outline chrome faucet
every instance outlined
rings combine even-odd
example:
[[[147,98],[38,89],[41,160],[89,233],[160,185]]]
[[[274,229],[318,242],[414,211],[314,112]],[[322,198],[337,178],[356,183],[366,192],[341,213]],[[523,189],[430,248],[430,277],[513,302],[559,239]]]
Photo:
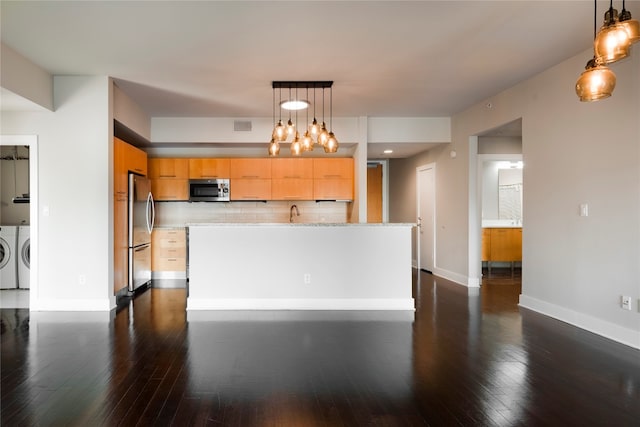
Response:
[[[293,223],[293,212],[295,208],[296,216],[300,216],[300,214],[297,205],[296,206],[295,204],[290,207],[290,223]]]

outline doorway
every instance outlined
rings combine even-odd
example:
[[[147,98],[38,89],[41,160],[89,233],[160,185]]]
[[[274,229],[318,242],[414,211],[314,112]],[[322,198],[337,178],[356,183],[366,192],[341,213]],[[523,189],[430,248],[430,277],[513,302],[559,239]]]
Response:
[[[11,190],[7,191],[8,199],[2,198],[2,204],[20,205],[22,209],[18,211],[13,210],[5,217],[0,218],[0,222],[8,221],[15,225],[16,231],[15,249],[16,275],[16,280],[20,279],[21,287],[16,281],[16,289],[12,289],[3,291],[2,308],[26,308],[33,307],[37,301],[38,269],[38,223],[37,219],[38,205],[37,181],[38,173],[37,167],[38,163],[37,135],[0,135],[0,145],[6,150],[7,146],[19,148],[17,157],[23,157],[27,164],[17,171],[26,169],[26,176],[19,175],[20,182],[16,184],[17,178],[10,180]]]
[[[418,269],[432,273],[435,268],[435,187],[435,164],[429,164],[417,167],[417,225],[417,235]]]

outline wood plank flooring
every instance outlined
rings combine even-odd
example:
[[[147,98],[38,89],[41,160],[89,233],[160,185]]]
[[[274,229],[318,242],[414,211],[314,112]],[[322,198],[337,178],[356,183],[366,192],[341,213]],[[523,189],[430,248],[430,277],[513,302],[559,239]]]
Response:
[[[108,317],[65,313],[47,316],[18,309],[1,309],[1,422],[3,426],[32,425],[107,426],[164,425],[285,426],[516,426],[640,426],[640,352],[563,323],[517,307],[520,285],[518,276],[502,275],[492,268],[492,277],[485,277],[479,296],[468,297],[465,288],[423,272],[413,275],[417,312],[211,312],[185,313],[185,289],[150,289]]]

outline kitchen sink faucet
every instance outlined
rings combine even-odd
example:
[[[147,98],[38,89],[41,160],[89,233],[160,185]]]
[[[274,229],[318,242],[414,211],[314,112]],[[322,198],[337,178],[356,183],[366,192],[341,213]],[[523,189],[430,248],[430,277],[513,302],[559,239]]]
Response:
[[[297,205],[296,206],[295,204],[290,207],[290,223],[293,223],[293,214],[295,208],[296,216],[300,216],[300,214]]]

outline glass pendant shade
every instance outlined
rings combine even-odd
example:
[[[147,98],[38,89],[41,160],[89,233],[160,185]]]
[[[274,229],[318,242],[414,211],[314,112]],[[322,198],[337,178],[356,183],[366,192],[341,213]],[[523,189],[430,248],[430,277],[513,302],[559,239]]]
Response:
[[[272,138],[269,145],[268,152],[269,152],[269,156],[276,156],[280,153],[280,147],[279,142]]]
[[[295,156],[299,156],[302,152],[302,146],[300,142],[299,135],[296,131],[296,135],[294,140],[291,144],[290,149],[291,150],[291,154]]]
[[[630,44],[629,35],[626,28],[618,22],[618,13],[616,9],[610,8],[605,14],[604,23],[597,35],[594,41],[594,50],[597,63],[605,65],[618,61],[628,56]]]
[[[640,39],[640,22],[636,19],[631,19],[631,14],[625,10],[623,10],[620,16],[620,22],[617,24],[623,27],[629,36],[629,44],[637,43]],[[624,17],[627,16],[627,18]]]
[[[286,131],[287,135],[294,135],[295,131],[295,126],[290,118],[286,126]]]
[[[278,123],[275,127],[273,133],[273,138],[277,141],[282,141],[286,140],[287,134],[286,129],[284,125],[280,119]]]
[[[326,143],[324,147],[324,151],[327,153],[334,153],[338,151],[338,142],[333,132],[330,132]]]
[[[313,140],[308,130],[307,130],[304,135],[302,141],[302,149],[305,151],[312,151],[313,149],[313,144],[314,146]]]
[[[321,128],[316,119],[315,116],[310,126],[309,127],[309,133],[310,133],[312,137],[317,138],[317,137],[321,131]]]
[[[606,65],[620,60],[628,56],[629,52],[629,36],[624,26],[615,23],[614,25],[603,27],[598,34],[594,43],[594,50],[598,63]]]
[[[325,146],[329,137],[329,133],[326,128],[326,125],[323,121],[321,131],[318,136],[318,142],[321,146]]]
[[[597,64],[595,58],[587,62],[587,65],[577,81],[575,87],[576,93],[582,102],[588,102],[606,98],[612,95],[616,82],[616,76],[610,69],[600,64]]]

